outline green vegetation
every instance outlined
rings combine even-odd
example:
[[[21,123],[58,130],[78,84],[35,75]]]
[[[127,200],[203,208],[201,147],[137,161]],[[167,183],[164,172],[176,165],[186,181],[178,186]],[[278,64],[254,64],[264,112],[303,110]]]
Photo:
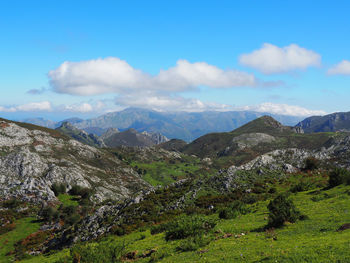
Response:
[[[208,237],[201,239],[194,236],[179,240],[165,241],[166,233],[150,235],[149,230],[139,232],[137,231],[122,237],[115,237],[111,236],[97,243],[90,243],[78,245],[70,251],[82,251],[81,254],[88,253],[94,253],[101,256],[102,247],[124,247],[122,259],[127,260],[126,255],[133,258],[133,262],[262,262],[349,262],[350,258],[349,251],[350,230],[336,231],[340,226],[350,221],[349,207],[350,191],[350,186],[343,185],[327,190],[318,189],[294,194],[289,197],[302,214],[307,214],[310,220],[298,221],[293,224],[287,224],[282,228],[265,230],[261,230],[267,223],[268,210],[267,206],[270,201],[261,201],[250,206],[251,213],[232,219],[218,221],[213,232],[209,233]],[[25,262],[55,262],[59,254],[62,262],[72,262],[72,253],[67,254],[71,261],[62,261],[68,256],[62,252],[58,254],[37,257],[38,261],[31,259],[22,261]],[[319,195],[320,193],[327,194],[328,198],[316,202],[312,201],[312,197]]]
[[[15,226],[16,227],[12,230],[2,235],[0,235],[0,262],[12,262],[14,257],[15,256],[11,253],[15,248],[15,244],[22,239],[26,238],[29,235],[35,232],[39,229],[39,223],[35,222],[35,218],[31,217],[26,217],[28,218],[23,218],[18,220],[14,222]]]
[[[300,217],[300,212],[296,209],[294,204],[292,200],[287,197],[286,194],[280,194],[272,200],[270,202],[268,206],[267,207],[269,210],[269,214],[268,227],[279,227],[283,226],[285,222],[295,223]]]
[[[343,168],[335,168],[334,170],[330,172],[329,179],[329,187],[334,187],[344,183],[349,184],[350,184],[350,172],[347,170]]]
[[[193,177],[196,175],[198,175],[201,168],[198,162],[191,163],[183,162],[171,162],[158,162],[146,163],[136,162],[130,163],[141,176],[142,174],[142,178],[149,183],[154,186],[161,185],[161,186],[168,185],[178,180],[184,179],[189,177]]]
[[[79,200],[77,196],[73,196],[68,194],[59,194],[58,197],[57,197],[60,202],[65,206],[78,206],[79,204],[78,200]]]

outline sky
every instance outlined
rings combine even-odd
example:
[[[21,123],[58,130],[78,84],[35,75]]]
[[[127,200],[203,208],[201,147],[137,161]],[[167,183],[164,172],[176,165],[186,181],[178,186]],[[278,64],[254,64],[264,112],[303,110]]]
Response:
[[[231,1],[180,1],[134,1],[87,1],[48,1],[2,0],[0,6],[0,117],[19,119],[39,117],[56,120],[75,116],[89,118],[130,107],[140,107],[163,111],[250,110],[297,116],[322,115],[339,111],[350,111],[349,99],[350,95],[350,1],[261,1],[257,0]]]

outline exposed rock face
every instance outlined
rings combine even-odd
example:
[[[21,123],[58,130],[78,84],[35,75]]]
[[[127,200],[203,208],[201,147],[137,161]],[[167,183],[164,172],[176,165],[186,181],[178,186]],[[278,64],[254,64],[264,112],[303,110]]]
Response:
[[[141,133],[149,137],[154,143],[155,144],[159,144],[169,141],[169,139],[160,133],[159,132],[153,133],[147,132],[145,131]]]
[[[100,201],[107,198],[118,199],[123,199],[129,197],[142,190],[151,188],[133,169],[125,165],[117,158],[105,151],[89,146],[68,138],[52,130],[41,130],[38,126],[22,127],[18,124],[0,119],[0,198],[7,199],[13,197],[35,202],[40,201],[54,201],[57,199],[51,189],[53,183],[65,183],[69,189],[74,185],[91,188],[94,192],[93,200]]]

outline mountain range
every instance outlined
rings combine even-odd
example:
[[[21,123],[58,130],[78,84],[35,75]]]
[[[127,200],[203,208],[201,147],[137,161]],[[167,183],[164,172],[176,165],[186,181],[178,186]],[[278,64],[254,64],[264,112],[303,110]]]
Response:
[[[294,125],[303,119],[302,118],[293,116],[279,115],[248,111],[237,111],[219,112],[215,111],[199,112],[159,112],[151,110],[138,108],[129,108],[122,111],[109,113],[94,118],[85,120],[77,118],[73,118],[58,122],[54,122],[40,118],[36,119],[27,119],[22,121],[50,128],[56,128],[62,125],[63,122],[69,122],[78,128],[100,136],[109,128],[116,128],[122,131],[132,128],[140,132],[159,133],[170,139],[180,139],[189,142],[205,134],[213,132],[224,132],[231,131],[257,118],[267,114],[271,116],[285,125]]]

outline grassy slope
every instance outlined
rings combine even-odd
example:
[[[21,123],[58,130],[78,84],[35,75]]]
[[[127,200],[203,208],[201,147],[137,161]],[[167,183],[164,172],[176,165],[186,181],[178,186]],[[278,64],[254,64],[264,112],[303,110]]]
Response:
[[[6,256],[7,253],[11,252],[14,248],[14,244],[18,241],[26,237],[30,234],[36,232],[39,228],[39,223],[37,223],[32,221],[36,219],[35,218],[27,217],[16,221],[16,228],[13,230],[2,235],[0,235],[0,262],[12,262],[13,257],[11,256]]]
[[[135,168],[139,168],[146,171],[142,178],[153,186],[162,185],[162,186],[170,184],[178,180],[186,178],[190,175],[195,173],[201,168],[195,164],[190,165],[186,163],[168,164],[170,163],[161,162],[143,163],[137,162],[133,162],[132,165]]]
[[[278,239],[275,240],[264,232],[258,230],[267,224],[267,201],[252,205],[253,212],[235,219],[218,221],[217,230],[235,235],[245,232],[245,235],[237,238],[233,236],[228,238],[214,240],[208,245],[196,251],[180,253],[175,250],[181,241],[165,242],[164,234],[150,235],[149,230],[142,232],[136,232],[123,237],[109,237],[108,241],[128,244],[126,252],[136,251],[140,254],[151,249],[157,249],[156,255],[160,258],[158,262],[350,262],[350,230],[339,232],[335,231],[343,224],[350,222],[350,186],[341,186],[325,191],[311,191],[298,193],[291,196],[295,204],[300,211],[310,219],[287,225],[280,229],[276,229],[274,235]],[[47,257],[42,256],[22,262],[54,262],[57,258],[63,257],[67,250]],[[150,262],[150,258],[143,258],[133,262]],[[217,214],[211,215],[217,218]]]

